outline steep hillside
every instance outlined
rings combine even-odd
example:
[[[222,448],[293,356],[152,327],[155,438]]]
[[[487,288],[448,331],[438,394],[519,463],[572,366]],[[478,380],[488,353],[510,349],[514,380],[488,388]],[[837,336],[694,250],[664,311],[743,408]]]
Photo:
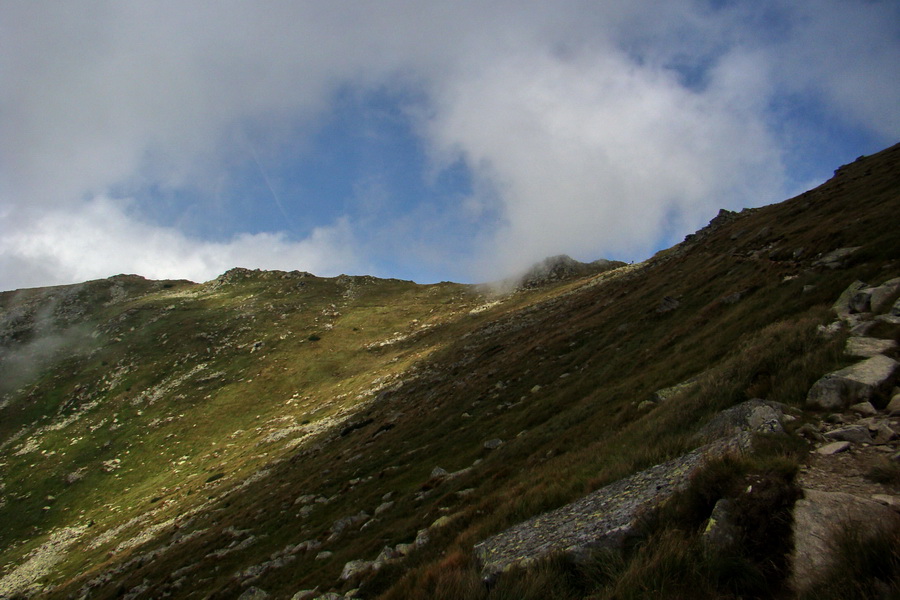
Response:
[[[857,362],[844,352],[850,326],[820,329],[835,321],[834,303],[856,279],[877,286],[900,275],[900,145],[840,168],[823,186],[777,205],[734,213],[723,211],[704,229],[641,264],[543,265],[517,291],[505,293],[451,283],[424,286],[404,281],[235,269],[208,283],[154,282],[126,275],[80,285],[0,293],[0,597],[97,598],[310,598],[329,593],[368,598],[643,597],[767,597],[787,593],[789,537],[782,531],[729,567],[701,557],[699,533],[725,488],[754,477],[796,490],[798,473],[830,478],[860,476],[816,464],[812,450],[830,412],[805,408],[808,391],[823,375]],[[473,547],[495,533],[699,446],[697,433],[717,412],[754,397],[782,405],[790,435],[764,437],[743,460],[729,464],[717,484],[692,488],[701,502],[678,496],[626,547],[580,559],[552,557],[486,581]],[[866,480],[886,497],[900,496],[894,438],[881,445],[880,481]],[[887,317],[866,327],[868,336],[899,341],[900,324]],[[871,399],[877,410],[887,406],[890,392]],[[866,457],[869,447],[861,446],[844,456]],[[788,513],[798,494],[784,492]],[[900,288],[882,300],[891,306]]]

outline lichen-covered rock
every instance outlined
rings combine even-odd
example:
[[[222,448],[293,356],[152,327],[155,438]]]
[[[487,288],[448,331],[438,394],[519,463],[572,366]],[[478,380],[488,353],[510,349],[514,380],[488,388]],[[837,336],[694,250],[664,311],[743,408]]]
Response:
[[[806,403],[808,407],[830,410],[841,410],[852,404],[865,401],[874,401],[879,394],[889,388],[893,382],[898,365],[896,361],[884,355],[878,355],[854,365],[825,375],[814,384],[808,393]]]
[[[737,436],[712,443],[680,457],[652,467],[604,487],[570,504],[535,517],[487,539],[475,546],[475,552],[486,578],[491,578],[514,565],[535,560],[555,552],[564,552],[577,555],[586,548],[605,547],[618,547],[635,534],[640,517],[676,492],[686,488],[692,475],[711,458],[748,448],[750,443],[750,434],[745,432]]]
[[[704,440],[709,441],[735,435],[743,431],[758,433],[780,433],[784,431],[782,423],[784,416],[781,410],[759,399],[751,399],[721,412],[717,414],[698,432],[698,436]]]

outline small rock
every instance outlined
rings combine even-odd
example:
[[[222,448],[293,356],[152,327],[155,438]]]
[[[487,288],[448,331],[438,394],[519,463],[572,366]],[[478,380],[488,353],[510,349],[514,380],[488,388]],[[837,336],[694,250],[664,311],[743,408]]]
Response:
[[[873,416],[879,414],[876,408],[869,402],[861,402],[853,405],[849,407],[849,410],[865,416]]]
[[[819,441],[824,441],[825,439],[816,427],[810,423],[806,423],[797,429],[796,432],[799,435],[808,439]]]
[[[825,437],[829,439],[843,441],[851,442],[859,444],[867,443],[871,444],[874,441],[871,436],[867,427],[855,425],[838,429],[825,433]]]
[[[293,595],[290,600],[313,600],[318,594],[318,588],[313,589],[301,590]]]
[[[874,443],[878,445],[884,445],[900,437],[889,424],[882,422],[877,425],[875,435]]]
[[[493,450],[501,446],[504,442],[500,439],[496,438],[484,442],[483,447],[486,449]]]
[[[660,302],[655,311],[659,314],[664,314],[673,311],[679,307],[680,303],[676,298],[669,296],[665,296]]]
[[[430,478],[435,479],[439,479],[447,477],[449,475],[448,471],[440,467],[435,467],[430,474]]]
[[[264,600],[270,597],[268,593],[261,589],[253,586],[251,586],[239,596],[238,600]]]
[[[373,569],[373,562],[364,560],[354,560],[345,564],[345,565],[339,578],[344,581],[354,578],[361,574]]]
[[[885,408],[885,412],[890,416],[896,416],[900,415],[900,394],[894,396]]]
[[[452,518],[446,515],[444,515],[435,520],[428,529],[434,529],[443,527],[447,525],[452,522]]]
[[[427,529],[422,529],[418,531],[415,541],[414,540],[413,545],[417,548],[423,547],[429,543],[430,539]]]
[[[539,385],[535,385],[531,388],[530,392],[534,394],[535,393],[539,392],[542,388],[543,387]]]
[[[845,451],[850,448],[851,444],[847,441],[835,441],[827,444],[817,449],[816,453],[821,455],[830,456]]]
[[[871,310],[875,312],[880,312],[887,307],[887,303],[891,297],[900,289],[900,278],[894,278],[871,290],[870,297],[870,302]]]
[[[838,269],[844,266],[848,258],[861,247],[846,247],[844,248],[840,248],[830,252],[813,262],[813,266],[822,266],[831,269]]]
[[[326,560],[330,558],[333,554],[333,552],[329,551],[323,551],[321,552],[320,552],[316,555],[315,560]]]
[[[639,411],[644,411],[649,410],[656,406],[655,402],[648,400],[644,400],[637,407]]]
[[[715,505],[707,523],[703,536],[703,542],[709,549],[716,553],[731,553],[740,538],[740,532],[734,521],[731,513],[733,509],[731,501],[721,498]]]
[[[393,501],[389,501],[381,504],[375,509],[374,513],[376,516],[381,514],[392,508],[395,503]]]
[[[875,501],[899,511],[900,511],[900,497],[884,494],[873,494],[871,498]]]

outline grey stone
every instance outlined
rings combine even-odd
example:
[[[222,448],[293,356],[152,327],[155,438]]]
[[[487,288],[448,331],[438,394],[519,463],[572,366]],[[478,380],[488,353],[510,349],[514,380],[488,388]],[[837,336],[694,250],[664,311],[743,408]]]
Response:
[[[889,416],[893,416],[900,415],[900,394],[898,394],[893,396],[889,403],[886,405],[885,411]]]
[[[900,278],[894,278],[885,282],[881,285],[872,289],[870,295],[870,307],[873,312],[881,312],[888,307],[889,298],[900,291]]]
[[[375,509],[374,513],[376,516],[381,514],[393,507],[394,503],[393,501],[389,501],[381,504]]]
[[[748,431],[756,433],[780,433],[784,431],[782,423],[783,413],[778,409],[759,399],[752,399],[720,412],[716,415],[697,433],[701,439],[708,441],[734,435],[742,431]]]
[[[854,365],[828,374],[819,379],[811,388],[807,396],[806,404],[810,407],[831,410],[840,410],[854,403],[873,400],[878,394],[892,385],[898,363],[886,356],[878,355]]]
[[[500,439],[496,438],[494,439],[488,440],[484,442],[483,447],[486,449],[492,450],[500,447],[504,442]]]
[[[851,444],[847,441],[835,441],[837,442],[832,442],[818,448],[815,452],[821,455],[830,456],[845,451],[850,448]]]
[[[867,284],[858,280],[849,285],[840,295],[833,305],[832,308],[839,318],[844,319],[850,315],[860,311],[854,310],[854,298],[859,292],[867,287]]]
[[[290,600],[311,600],[318,595],[318,588],[313,589],[301,590],[293,595]]]
[[[354,578],[371,570],[373,570],[374,561],[358,560],[352,560],[354,561],[347,562],[344,567],[340,576],[340,579],[344,581]]]
[[[819,325],[817,328],[819,335],[826,338],[830,338],[837,334],[841,329],[843,325],[841,320],[832,322],[828,325]]]
[[[656,308],[656,312],[660,314],[664,314],[675,310],[679,307],[680,303],[676,298],[669,296],[665,296],[660,302]]]
[[[803,498],[797,501],[794,508],[793,538],[794,548],[791,557],[791,585],[796,592],[801,593],[817,580],[835,562],[834,539],[842,527],[852,527],[865,538],[887,528],[900,526],[900,515],[891,509],[875,501],[840,492],[827,492],[805,489]]]
[[[316,555],[315,560],[326,560],[330,558],[333,554],[333,552],[329,551],[323,551],[321,552],[320,552]]]
[[[873,416],[878,414],[877,409],[869,402],[864,402],[860,403],[854,404],[849,407],[849,410],[858,414],[865,416]]]
[[[859,322],[850,329],[850,335],[854,337],[866,337],[869,333],[874,327],[877,323],[873,320],[867,320]]]
[[[440,467],[435,467],[430,474],[430,478],[435,479],[443,478],[448,476],[449,472],[444,469]]]
[[[891,325],[900,325],[900,315],[888,314],[890,315],[878,315],[876,318],[877,321],[887,323]]]
[[[514,565],[535,560],[554,552],[577,554],[581,549],[601,547],[619,547],[634,535],[640,516],[658,505],[677,491],[685,489],[691,476],[711,458],[749,448],[751,435],[745,432],[736,437],[717,441],[680,457],[655,466],[613,483],[561,508],[533,517],[477,544],[474,551],[482,567],[482,573],[488,580]]]
[[[874,443],[867,427],[855,425],[838,429],[825,433],[825,437],[832,440],[845,441],[859,444],[866,443]]]
[[[705,545],[712,551],[718,554],[726,554],[731,552],[740,540],[740,531],[732,516],[733,507],[731,501],[723,498],[717,501],[709,518],[702,538]]]
[[[821,266],[832,269],[842,268],[846,263],[847,259],[856,251],[860,248],[859,246],[857,247],[850,247],[840,248],[830,252],[813,262],[813,266]]]
[[[896,431],[887,423],[883,422],[876,425],[874,444],[883,445],[895,440],[899,437]]]
[[[238,600],[264,600],[270,597],[268,593],[261,589],[256,587],[251,586],[240,595]]]
[[[867,358],[882,354],[898,346],[894,340],[865,337],[850,337],[847,341],[844,352],[848,355],[858,357]]]

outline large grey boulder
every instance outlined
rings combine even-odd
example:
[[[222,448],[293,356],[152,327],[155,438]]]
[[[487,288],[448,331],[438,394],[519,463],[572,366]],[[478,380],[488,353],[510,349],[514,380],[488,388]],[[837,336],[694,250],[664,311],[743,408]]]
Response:
[[[805,489],[803,498],[796,502],[793,514],[794,519],[793,530],[794,547],[791,557],[791,585],[796,592],[801,593],[818,580],[836,559],[835,546],[836,535],[844,528],[851,528],[864,538],[892,527],[900,527],[900,515],[891,509],[877,502],[846,493]]]
[[[570,504],[527,520],[483,541],[475,546],[475,554],[481,565],[483,577],[490,579],[514,565],[526,565],[552,553],[561,552],[576,556],[583,554],[586,549],[621,547],[624,542],[635,535],[640,518],[676,492],[686,488],[692,475],[711,459],[732,452],[737,452],[749,447],[751,436],[746,432],[735,437],[714,442],[682,456],[652,467],[604,487]]]
[[[869,401],[876,405],[880,394],[889,390],[894,380],[898,363],[889,357],[878,355],[854,365],[825,375],[812,386],[808,393],[806,403],[807,407],[829,410],[842,410],[852,404],[865,401]]]

